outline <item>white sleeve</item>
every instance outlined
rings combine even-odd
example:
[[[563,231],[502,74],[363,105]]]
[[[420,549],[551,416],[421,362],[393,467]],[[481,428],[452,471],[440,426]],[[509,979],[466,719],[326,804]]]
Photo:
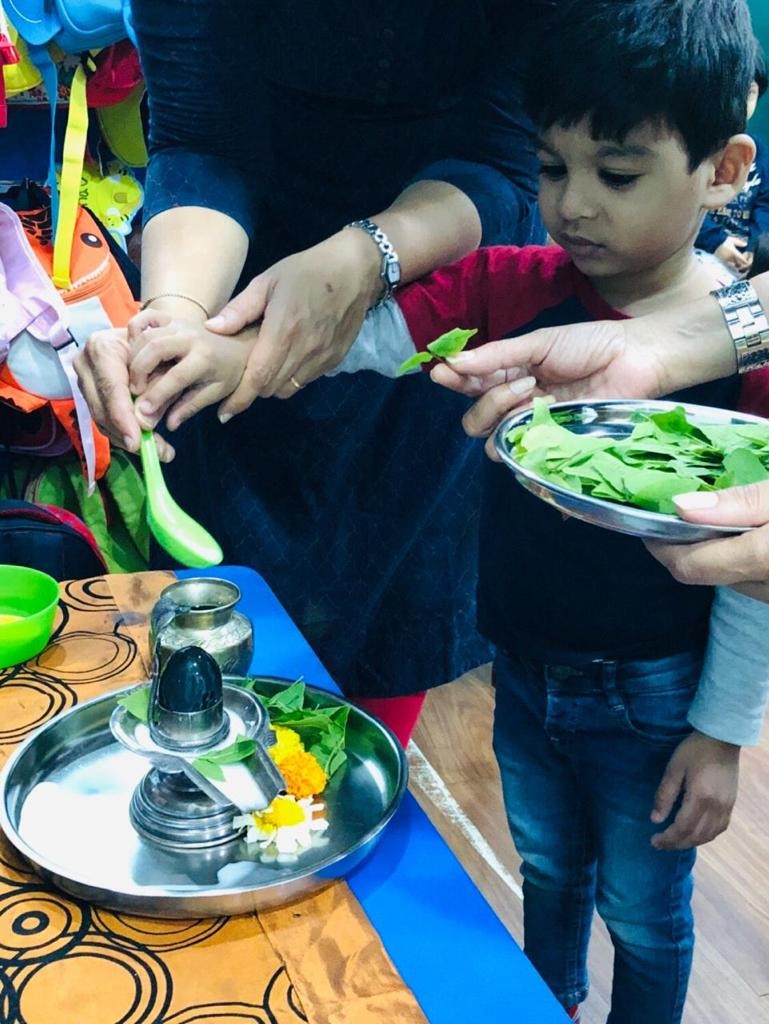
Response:
[[[357,337],[342,362],[325,375],[332,376],[341,373],[352,373],[364,370],[372,370],[388,377],[395,377],[399,366],[416,351],[407,323],[397,302],[392,298],[368,312]],[[418,367],[415,372],[420,372]]]
[[[710,620],[710,632],[700,684],[688,716],[690,724],[699,731],[713,738],[738,745],[754,745],[759,742],[769,693],[769,605],[745,596],[727,587],[717,587]]]

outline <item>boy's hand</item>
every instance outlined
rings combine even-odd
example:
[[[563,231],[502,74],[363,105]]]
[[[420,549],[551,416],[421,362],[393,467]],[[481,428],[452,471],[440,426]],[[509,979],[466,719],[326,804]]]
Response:
[[[733,236],[727,236],[723,243],[716,249],[714,254],[718,257],[726,264],[739,273],[748,270],[752,262],[752,254],[742,251],[748,246],[748,240]]]
[[[141,424],[153,428],[165,414],[168,428],[174,430],[202,409],[231,395],[241,382],[249,356],[258,336],[258,328],[252,328],[233,336],[221,336],[209,331],[200,323],[171,318],[166,314],[146,310],[144,316],[152,319],[145,324],[138,316],[132,323],[129,332],[131,351],[129,367],[129,382],[131,391],[137,398],[135,410]]]
[[[671,757],[657,791],[650,819],[656,823],[663,823],[671,812],[678,798],[682,795],[682,801],[674,820],[665,830],[654,835],[651,842],[657,850],[682,850],[707,843],[727,829],[738,790],[740,747],[719,741],[695,731],[678,746]]]
[[[84,348],[75,359],[74,363],[80,386],[95,422],[113,445],[134,453],[138,451],[140,426],[135,413],[128,384],[128,366],[130,359],[130,345],[126,328],[112,328],[93,332]],[[173,448],[162,436],[155,434],[160,461],[169,462],[176,456]]]

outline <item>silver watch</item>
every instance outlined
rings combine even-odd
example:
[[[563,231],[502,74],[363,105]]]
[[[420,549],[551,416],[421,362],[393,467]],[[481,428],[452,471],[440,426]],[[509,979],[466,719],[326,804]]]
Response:
[[[769,322],[753,286],[747,281],[738,281],[712,292],[722,309],[735,347],[737,362],[737,370],[740,374],[769,365]]]
[[[397,253],[385,232],[374,222],[367,218],[350,222],[346,227],[353,227],[364,231],[370,236],[379,249],[382,255],[380,278],[383,284],[383,291],[376,303],[371,308],[375,308],[388,300],[401,279],[401,267]]]

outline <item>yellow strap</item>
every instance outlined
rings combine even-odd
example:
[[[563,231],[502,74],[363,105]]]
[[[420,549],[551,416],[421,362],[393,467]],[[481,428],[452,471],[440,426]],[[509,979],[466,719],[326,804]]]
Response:
[[[82,64],[76,70],[71,87],[67,125],[64,143],[62,167],[59,188],[60,202],[58,222],[54,243],[52,279],[57,288],[69,288],[71,283],[71,258],[74,234],[79,206],[79,198],[88,127],[88,113],[86,93],[86,73]]]

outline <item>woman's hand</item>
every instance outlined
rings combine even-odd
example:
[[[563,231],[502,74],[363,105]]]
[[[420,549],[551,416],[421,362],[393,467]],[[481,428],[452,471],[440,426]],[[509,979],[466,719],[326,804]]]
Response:
[[[599,397],[646,397],[662,394],[664,375],[658,351],[633,329],[634,321],[618,320],[543,329],[521,337],[493,342],[463,353],[430,371],[432,379],[443,386],[470,396],[482,396],[464,416],[463,425],[469,436],[488,437],[507,414],[519,407],[529,404],[535,395],[548,395],[559,401]],[[490,457],[496,458],[491,437],[486,449]]]
[[[130,348],[129,386],[136,399],[136,413],[142,423],[154,427],[164,415],[167,427],[172,431],[201,410],[229,396],[239,385],[247,364],[248,357],[258,337],[258,328],[247,329],[232,337],[222,337],[207,330],[201,323],[173,318],[168,314],[149,309],[132,320],[128,332]]]
[[[95,422],[112,444],[134,453],[138,451],[141,428],[151,429],[152,424],[137,420],[129,384],[129,368],[131,349],[126,328],[97,331],[91,335],[86,345],[76,358],[74,363],[80,386]],[[175,454],[173,447],[161,436],[155,435],[161,461],[170,462]]]
[[[651,554],[667,568],[679,582],[697,585],[729,585],[750,597],[769,603],[769,481],[713,492],[699,492],[678,496],[674,499],[680,516],[690,522],[734,526],[752,526],[757,528],[746,533],[688,545],[672,545],[655,542],[646,544]]]
[[[234,335],[248,325],[259,322],[259,337],[251,352],[240,384],[219,410],[226,419],[243,411],[258,397],[292,397],[297,390],[335,366],[343,359],[359,330],[367,310],[378,298],[381,287],[379,273],[381,257],[371,239],[362,231],[348,229],[309,249],[283,259],[258,276],[215,317],[205,323],[208,329],[221,335]]]

